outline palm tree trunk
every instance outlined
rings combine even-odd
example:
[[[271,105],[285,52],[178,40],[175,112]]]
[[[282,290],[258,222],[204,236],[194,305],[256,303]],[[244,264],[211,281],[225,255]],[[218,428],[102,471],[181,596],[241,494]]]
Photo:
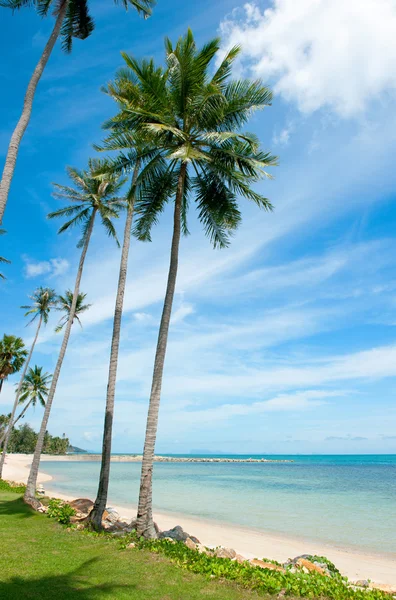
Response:
[[[103,438],[101,467],[98,490],[96,500],[90,518],[94,528],[98,530],[102,528],[102,517],[106,506],[107,500],[110,471],[112,432],[114,413],[114,405],[118,360],[122,316],[128,264],[132,223],[133,219],[135,196],[134,198],[136,180],[140,169],[140,160],[137,160],[134,171],[125,225],[123,244],[121,256],[118,285],[115,308],[108,380],[105,415]]]
[[[64,0],[59,9],[54,27],[48,41],[31,77],[26,91],[22,113],[12,135],[8,149],[4,168],[0,185],[0,225],[2,221],[14,172],[20,144],[30,119],[35,92],[40,79],[60,33],[69,2],[69,0]]]
[[[171,314],[177,276],[179,247],[181,230],[181,209],[187,163],[182,163],[180,170],[174,210],[174,224],[170,258],[170,262],[166,292],[160,325],[155,358],[151,391],[146,428],[145,440],[142,463],[137,521],[137,534],[149,538],[157,538],[152,515],[152,477],[160,401],[163,372]]]
[[[14,418],[15,414],[18,404],[21,390],[26,374],[36,342],[38,338],[39,333],[42,323],[42,316],[40,316],[35,336],[26,361],[25,362],[21,377],[18,386],[16,393],[14,404],[12,410],[10,420],[6,432],[4,440],[4,444],[2,453],[0,461],[0,480],[2,477],[2,473],[7,450],[8,443],[10,435],[12,431]]]
[[[85,260],[93,228],[96,212],[94,208],[91,218],[85,241],[80,258],[75,285],[72,304],[61,347],[50,388],[39,433],[37,441],[24,497],[25,502],[36,508],[40,504],[35,497],[37,479],[40,461],[46,431],[51,409],[62,365],[65,355],[71,331],[79,292],[81,279]]]
[[[2,390],[4,380],[2,377],[0,380],[0,393]]]
[[[13,427],[15,427],[16,423],[22,418],[28,409],[32,402],[32,398],[31,400],[29,400],[29,401],[21,412],[15,420],[13,424]]]

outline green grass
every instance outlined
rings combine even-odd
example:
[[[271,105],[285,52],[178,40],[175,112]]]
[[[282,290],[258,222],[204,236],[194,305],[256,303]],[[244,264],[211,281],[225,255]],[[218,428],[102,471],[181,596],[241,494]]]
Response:
[[[53,520],[29,509],[15,492],[0,490],[0,539],[1,557],[0,580],[0,598],[8,600],[69,600],[75,598],[79,600],[125,599],[132,600],[256,600],[263,597],[230,583],[212,581],[204,576],[190,573],[171,563],[168,558],[145,550],[128,549],[121,551],[119,542],[102,536],[97,537],[67,530]]]

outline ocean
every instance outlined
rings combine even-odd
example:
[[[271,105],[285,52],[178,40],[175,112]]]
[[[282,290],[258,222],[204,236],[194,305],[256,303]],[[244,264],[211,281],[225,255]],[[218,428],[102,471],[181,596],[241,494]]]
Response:
[[[245,527],[370,551],[396,554],[396,455],[251,456],[253,458],[268,458],[289,459],[295,462],[288,463],[156,463],[154,469],[153,492],[154,507],[158,510],[178,513]],[[43,456],[41,470],[53,476],[54,480],[48,486],[61,492],[92,498],[96,496],[100,462],[46,462]],[[112,463],[108,504],[137,505],[141,463]]]

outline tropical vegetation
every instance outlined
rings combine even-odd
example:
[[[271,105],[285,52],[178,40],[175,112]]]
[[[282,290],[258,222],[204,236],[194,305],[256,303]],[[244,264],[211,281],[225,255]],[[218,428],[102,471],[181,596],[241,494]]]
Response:
[[[58,38],[61,37],[63,49],[67,52],[71,52],[73,39],[86,39],[92,32],[94,28],[94,23],[90,13],[88,0],[37,0],[32,3],[27,0],[0,0],[0,7],[6,7],[14,11],[33,4],[40,16],[45,17],[52,13],[55,17],[55,24],[41,56],[34,70],[26,90],[22,112],[19,120],[12,134],[7,153],[0,186],[0,225],[2,222],[15,169],[18,152],[21,142],[30,120],[36,89]],[[150,15],[154,0],[122,0],[122,4],[127,10],[130,5],[146,18]]]
[[[9,452],[14,453],[18,453],[29,454],[33,453],[37,442],[38,434],[28,423],[25,423],[18,427],[13,426],[10,437],[8,447]],[[53,436],[46,432],[43,448],[43,454],[65,455],[68,451],[69,445],[69,439],[65,436]]]
[[[18,372],[24,365],[28,352],[26,349],[22,338],[12,335],[4,334],[2,339],[0,339],[0,392],[2,391],[3,383],[7,380],[9,376]]]
[[[28,324],[30,324],[37,320],[37,326],[35,334],[29,353],[25,362],[20,380],[16,391],[16,395],[11,413],[10,422],[4,438],[2,454],[0,460],[0,477],[1,479],[6,454],[8,446],[8,442],[12,427],[14,423],[14,418],[17,407],[20,401],[20,397],[23,385],[26,385],[25,380],[27,371],[39,334],[42,324],[46,325],[48,322],[49,314],[56,302],[56,295],[54,290],[50,288],[39,287],[30,298],[34,304],[20,307],[27,311],[24,316],[29,316],[33,315]]]

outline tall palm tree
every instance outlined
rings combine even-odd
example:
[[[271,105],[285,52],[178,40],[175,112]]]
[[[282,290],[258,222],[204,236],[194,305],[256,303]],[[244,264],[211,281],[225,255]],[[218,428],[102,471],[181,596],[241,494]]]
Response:
[[[4,382],[10,375],[20,371],[24,364],[28,353],[23,342],[22,338],[16,336],[4,334],[3,338],[0,341],[0,393]]]
[[[58,333],[64,328],[68,321],[70,317],[72,304],[73,304],[73,292],[67,289],[64,296],[60,295],[58,296],[57,305],[56,309],[64,313],[55,329],[55,332]],[[79,316],[84,312],[88,310],[92,305],[90,304],[84,304],[86,294],[79,292],[74,313],[74,318],[79,324],[82,329],[82,325]]]
[[[116,195],[126,181],[116,175],[109,175],[95,176],[96,171],[103,167],[103,162],[96,160],[89,160],[87,171],[79,171],[69,166],[67,170],[76,187],[72,187],[55,184],[56,190],[54,197],[65,200],[72,203],[67,206],[49,214],[49,219],[63,217],[69,219],[60,227],[58,234],[77,226],[82,228],[82,236],[76,247],[82,248],[68,320],[65,326],[64,335],[53,377],[40,429],[24,497],[26,502],[35,507],[37,503],[35,495],[38,471],[49,417],[61,369],[65,355],[80,293],[80,286],[85,260],[91,237],[96,217],[98,215],[107,234],[118,242],[112,219],[118,218],[119,212],[124,206],[123,200]]]
[[[135,208],[138,219],[134,230],[140,240],[150,240],[150,232],[170,197],[174,198],[173,231],[168,279],[156,350],[143,456],[137,520],[137,532],[147,537],[156,537],[152,514],[152,475],[164,363],[178,267],[179,247],[181,233],[188,233],[187,218],[189,201],[195,199],[199,219],[213,246],[222,248],[229,244],[229,235],[239,226],[241,215],[238,205],[238,196],[243,196],[265,210],[271,209],[270,201],[251,189],[251,184],[267,176],[266,168],[276,164],[276,158],[269,153],[263,152],[256,137],[240,131],[252,112],[270,104],[272,97],[270,90],[259,81],[230,80],[232,63],[240,50],[236,47],[229,52],[212,76],[209,72],[221,44],[217,38],[197,50],[191,30],[173,46],[170,40],[166,39],[166,54],[167,70],[163,75],[145,63],[124,54],[126,63],[132,74],[128,85],[132,86],[134,79],[142,83],[151,99],[143,108],[137,103],[131,102],[113,122],[115,132],[127,128],[152,134],[152,143],[162,152],[162,162],[157,162],[155,179],[146,182],[142,196]]]
[[[33,368],[29,368],[22,385],[19,400],[19,404],[23,404],[27,401],[23,409],[13,423],[14,428],[16,424],[23,417],[30,406],[35,407],[38,403],[43,407],[45,407],[46,399],[48,395],[50,382],[52,378],[52,375],[48,373],[43,373],[43,367],[36,366]]]
[[[0,263],[3,263],[10,264],[10,261],[8,259],[4,259],[6,258],[0,256]],[[0,229],[0,235],[3,235],[7,232],[3,229]],[[5,277],[1,272],[0,275],[0,279],[5,279]]]
[[[102,517],[107,501],[110,474],[112,433],[114,414],[114,407],[122,315],[127,274],[131,232],[133,219],[135,201],[139,196],[142,190],[142,183],[150,176],[155,176],[155,166],[157,161],[161,156],[157,149],[151,145],[145,138],[134,135],[128,131],[111,133],[106,139],[104,145],[95,148],[101,151],[106,150],[119,152],[117,156],[106,161],[105,168],[108,172],[121,174],[125,173],[132,174],[130,187],[127,197],[127,213],[126,217],[114,314],[105,413],[103,436],[101,466],[97,496],[90,518],[95,529],[102,529]],[[130,100],[130,92],[129,85],[125,83],[125,78],[129,77],[121,69],[114,83],[110,83],[104,90],[116,101],[121,110],[127,106]],[[144,88],[140,85],[138,99],[135,94],[135,86],[132,91],[134,102],[140,102],[141,107],[145,107],[145,97]]]
[[[42,324],[47,325],[51,309],[55,306],[56,294],[54,289],[45,287],[40,287],[30,297],[34,304],[23,306],[21,308],[27,311],[24,316],[29,316],[33,315],[28,325],[37,320],[37,326],[34,338],[26,361],[25,362],[21,377],[17,389],[14,403],[11,414],[11,419],[7,430],[4,439],[3,453],[0,459],[0,479],[1,477],[9,439],[12,429],[15,414],[20,398],[21,389],[25,380],[26,373],[35,347]]]
[[[26,91],[21,115],[12,135],[8,149],[2,177],[0,184],[0,224],[2,223],[3,217],[14,172],[20,144],[30,119],[36,89],[59,35],[62,39],[63,49],[67,52],[71,52],[73,39],[85,39],[93,32],[94,24],[89,12],[88,0],[0,0],[0,7],[10,8],[14,11],[33,4],[40,16],[47,16],[52,10],[55,17],[55,24],[41,56],[34,70]],[[151,14],[151,9],[154,4],[154,0],[122,0],[121,3],[127,11],[130,5],[147,19]]]

